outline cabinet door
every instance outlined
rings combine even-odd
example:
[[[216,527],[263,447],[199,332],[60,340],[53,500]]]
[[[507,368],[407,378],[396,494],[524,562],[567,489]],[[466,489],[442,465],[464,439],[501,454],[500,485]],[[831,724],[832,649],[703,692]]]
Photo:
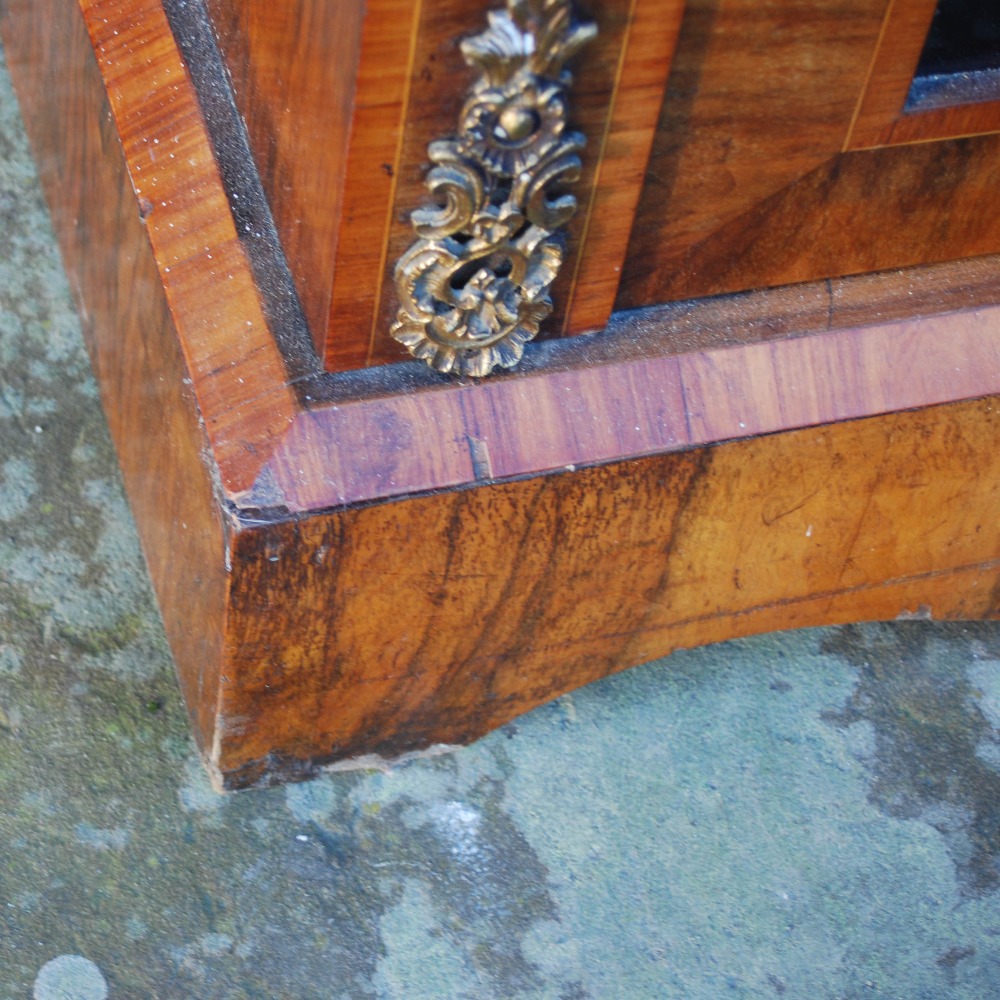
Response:
[[[935,8],[933,0],[689,0],[617,304],[621,308],[961,258],[1000,251],[1000,141],[997,105],[979,100],[941,109],[907,107],[907,99]]]
[[[410,213],[427,201],[428,144],[456,134],[465,97],[477,74],[464,60],[460,41],[484,30],[491,12],[505,9],[505,0],[291,0],[271,4],[208,0],[208,6],[276,227],[316,348],[330,370],[337,371],[396,361],[407,355],[388,333],[399,305],[393,282],[394,265],[414,239]],[[556,305],[544,335],[566,335],[604,327],[612,309],[683,9],[683,0],[580,0],[572,5],[576,19],[597,24],[597,37],[574,62],[569,125],[587,137],[582,173],[572,188],[580,207],[568,225],[565,261],[551,294]]]
[[[564,261],[550,292],[555,306],[538,336],[557,337],[601,329],[615,310],[1000,252],[1000,101],[990,101],[989,72],[978,94],[915,102],[911,93],[938,0],[573,0],[575,17],[597,24],[598,37],[574,59],[569,125],[587,136],[581,176],[572,186],[580,207],[567,226]],[[274,4],[207,0],[268,201],[317,352],[331,372],[389,363],[406,357],[389,332],[400,305],[392,270],[415,238],[409,215],[427,201],[428,143],[455,135],[466,94],[476,75],[463,59],[461,41],[483,30],[491,11],[504,9],[505,0],[289,0]]]

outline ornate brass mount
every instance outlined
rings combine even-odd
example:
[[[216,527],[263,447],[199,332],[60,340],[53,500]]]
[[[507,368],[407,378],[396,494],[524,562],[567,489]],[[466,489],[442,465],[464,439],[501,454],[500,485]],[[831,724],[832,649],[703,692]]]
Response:
[[[437,371],[484,377],[498,367],[513,368],[553,307],[549,291],[564,258],[561,229],[576,211],[576,198],[564,193],[550,198],[552,186],[579,178],[584,136],[566,131],[570,74],[563,65],[596,34],[596,25],[574,23],[569,0],[507,0],[506,10],[489,12],[489,29],[461,43],[466,62],[482,70],[460,113],[459,138],[432,142],[427,151],[434,164],[426,180],[430,192],[446,203],[419,208],[410,215],[418,238],[396,264],[395,281],[401,304],[391,334]]]

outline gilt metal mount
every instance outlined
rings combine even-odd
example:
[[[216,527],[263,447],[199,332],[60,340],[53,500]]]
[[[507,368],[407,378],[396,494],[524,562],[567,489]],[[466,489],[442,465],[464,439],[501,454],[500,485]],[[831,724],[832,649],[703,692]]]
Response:
[[[569,74],[563,65],[596,34],[596,25],[574,22],[569,0],[507,0],[506,9],[490,12],[488,30],[461,43],[464,60],[481,71],[461,111],[458,138],[432,142],[427,149],[433,164],[426,185],[440,203],[419,208],[410,215],[418,238],[396,264],[395,283],[401,304],[390,334],[436,370],[470,376],[488,376],[496,367],[513,368],[553,307],[549,291],[565,255],[562,229],[577,209],[575,197],[552,189],[579,178],[584,136],[567,130]]]

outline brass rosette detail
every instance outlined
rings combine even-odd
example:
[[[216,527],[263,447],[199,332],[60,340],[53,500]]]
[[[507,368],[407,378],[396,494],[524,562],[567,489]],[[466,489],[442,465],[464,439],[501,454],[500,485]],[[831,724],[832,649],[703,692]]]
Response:
[[[563,65],[597,33],[594,24],[574,22],[569,0],[507,0],[506,9],[490,12],[488,30],[460,44],[466,62],[482,71],[460,113],[458,138],[431,142],[427,152],[433,164],[426,183],[437,203],[416,209],[410,216],[418,238],[398,261],[394,275],[400,306],[390,334],[437,371],[476,377],[516,365],[553,307],[549,291],[564,258],[562,228],[577,210],[576,198],[564,192],[553,195],[553,189],[578,180],[582,165],[578,154],[586,142],[581,134],[567,131],[569,74]]]

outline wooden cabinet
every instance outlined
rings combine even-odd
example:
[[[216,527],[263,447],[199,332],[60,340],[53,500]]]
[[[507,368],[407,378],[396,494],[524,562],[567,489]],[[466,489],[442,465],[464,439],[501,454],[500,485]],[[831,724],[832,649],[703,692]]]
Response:
[[[997,452],[1000,334],[999,122],[986,68],[974,100],[914,106],[910,93],[935,6],[921,0],[579,0],[573,18],[599,31],[573,58],[565,127],[586,136],[578,177],[560,176],[551,197],[576,196],[577,209],[556,234],[562,264],[550,285],[552,308],[517,368],[485,378],[443,376],[407,356],[391,332],[400,304],[396,263],[418,239],[410,214],[428,201],[429,144],[455,138],[476,76],[459,43],[486,30],[491,4],[470,0],[245,3],[234,0],[4,0],[2,30],[195,730],[210,770],[227,788],[260,784],[472,739],[556,694],[672,649],[771,629],[904,615],[979,618],[1000,614],[1000,466]],[[516,195],[500,171],[487,206],[497,219]],[[561,0],[525,0],[527,13],[541,18]]]
[[[988,83],[998,100],[957,101],[930,108],[906,105],[937,0],[889,4],[884,0],[688,0],[594,0],[576,7],[576,17],[600,30],[576,60],[570,121],[588,140],[582,174],[573,187],[581,207],[568,225],[566,264],[553,288],[554,310],[540,336],[557,337],[604,329],[614,310],[645,308],[668,302],[964,258],[1000,251],[998,152],[1000,129],[1000,82]],[[409,213],[426,200],[427,144],[458,132],[463,100],[476,75],[463,58],[458,41],[485,28],[488,5],[464,2],[399,3],[393,0],[331,4],[316,0],[260,5],[213,0],[208,5],[252,151],[314,343],[331,372],[393,362],[403,355],[388,333],[398,304],[392,269],[414,238]]]

